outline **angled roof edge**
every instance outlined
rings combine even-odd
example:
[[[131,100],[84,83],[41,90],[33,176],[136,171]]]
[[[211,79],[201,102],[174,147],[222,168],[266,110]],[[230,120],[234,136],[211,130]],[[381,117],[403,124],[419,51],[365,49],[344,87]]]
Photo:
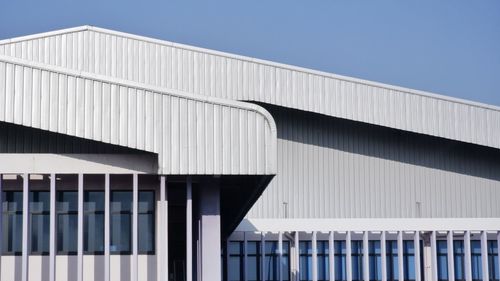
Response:
[[[76,79],[80,78],[86,80],[92,81],[92,83],[97,82],[111,86],[120,86],[138,91],[144,91],[144,93],[158,94],[161,96],[170,96],[185,100],[226,107],[248,112],[253,112],[257,115],[260,115],[265,124],[261,126],[258,125],[258,120],[251,121],[258,127],[256,128],[246,128],[250,131],[247,134],[249,138],[254,137],[249,135],[253,132],[258,136],[254,139],[247,140],[237,139],[240,141],[236,146],[234,142],[229,145],[224,145],[221,139],[212,132],[214,139],[204,141],[202,146],[206,148],[205,143],[216,145],[215,142],[220,142],[220,155],[229,154],[229,162],[234,161],[233,157],[241,157],[241,155],[235,155],[231,156],[231,149],[236,149],[237,152],[232,154],[237,154],[241,150],[248,149],[248,154],[252,153],[256,154],[254,161],[257,169],[248,168],[248,169],[239,168],[231,168],[229,164],[225,163],[217,164],[213,164],[213,166],[219,166],[222,168],[213,168],[213,172],[207,172],[206,168],[203,168],[202,174],[216,174],[220,175],[231,174],[274,175],[277,171],[277,153],[276,149],[277,135],[277,130],[275,122],[273,118],[269,112],[263,108],[255,104],[207,96],[188,93],[172,89],[172,90],[131,81],[106,76],[87,72],[68,69],[62,67],[35,62],[3,55],[0,55],[0,89],[5,90],[1,93],[5,97],[10,96],[11,104],[7,104],[6,99],[0,102],[0,121],[16,124],[29,127],[37,128],[78,137],[119,145],[160,154],[159,173],[168,174],[200,174],[188,168],[183,171],[182,168],[177,168],[173,169],[169,167],[166,168],[163,162],[170,161],[166,155],[161,155],[160,149],[144,149],[149,145],[143,143],[142,145],[138,145],[137,139],[133,141],[133,145],[129,145],[130,140],[125,139],[124,142],[120,136],[111,137],[108,136],[108,140],[105,140],[101,134],[98,138],[94,137],[92,131],[97,130],[94,128],[90,130],[92,137],[88,137],[86,132],[79,134],[75,128],[69,129],[69,124],[61,130],[58,118],[56,118],[55,130],[53,129],[51,117],[52,112],[43,112],[43,106],[39,97],[38,104],[33,103],[32,108],[27,108],[21,103],[21,108],[16,108],[16,104],[14,102],[14,95],[21,96],[22,99],[26,95],[30,95],[32,86],[27,87],[31,90],[20,89],[14,89],[13,83],[18,84],[25,85],[30,82],[34,84],[34,78],[27,80],[26,81],[23,75],[23,71],[19,71],[20,75],[16,74],[19,73],[12,68],[10,73],[12,79],[2,79],[2,77],[9,77],[7,73],[8,71],[5,66],[7,64],[23,67],[31,69],[31,71],[36,70],[44,71],[58,75],[69,77]],[[37,112],[42,114],[42,119],[48,120],[49,125],[45,125],[50,129],[45,128],[41,125],[35,126],[31,125],[31,120],[25,121],[26,111],[33,111],[36,106],[37,108]],[[110,119],[119,118],[125,113],[125,118],[130,119],[130,115],[134,115],[136,119],[129,120],[124,122],[138,122],[140,116],[138,112],[130,113],[130,107],[126,106],[125,108],[119,108],[115,110],[119,116],[109,116]],[[199,137],[197,129],[197,126],[205,126],[209,123],[203,118],[198,118],[193,121],[196,124],[191,124],[194,129],[195,136],[189,136],[192,137]],[[181,109],[175,109],[179,116],[173,118],[178,121],[181,119],[186,120],[190,118],[186,116],[181,116]],[[51,96],[50,99],[51,111],[55,111],[51,108],[54,106],[52,99],[53,89],[50,89],[48,93],[46,91],[45,94]],[[217,120],[222,124],[219,124],[221,134],[223,134],[223,114]],[[94,119],[95,118],[93,110],[94,110],[95,105],[91,103],[90,109],[84,108],[86,113],[89,109]],[[151,117],[150,119],[162,120],[167,113],[159,113],[163,115],[156,117]],[[56,97],[56,113],[62,110],[58,107],[62,106]],[[96,123],[105,122],[101,120],[90,120],[91,126],[95,126]],[[161,143],[157,145],[150,144],[149,147],[164,147],[165,143]],[[239,159],[236,161],[252,161],[248,155],[246,159]],[[231,134],[231,123],[229,123],[229,127],[225,133]],[[86,89],[84,89],[78,94],[83,95],[87,95]],[[142,104],[146,107],[147,102],[145,97],[143,97]],[[99,126],[98,130],[104,131],[105,129],[103,125],[97,125]],[[38,76],[38,82],[43,84],[44,82],[40,82],[45,78]],[[45,80],[45,84],[51,84],[50,77]],[[205,164],[196,163],[194,169],[201,169],[196,167]],[[55,87],[56,95],[59,95],[59,87]],[[38,91],[41,97],[44,95],[43,89]],[[214,131],[215,129],[215,120],[213,117],[211,121],[214,125]],[[156,137],[157,134],[150,133],[151,138]],[[209,133],[204,133],[204,137],[208,138]],[[238,130],[232,134],[240,134],[240,130]],[[144,118],[145,120],[147,118],[145,112],[143,112]],[[224,169],[228,169],[232,172],[224,172]],[[256,143],[253,145],[248,145],[252,141]],[[69,98],[66,96],[66,102],[69,103]],[[120,121],[117,126],[123,127]],[[188,162],[190,159],[184,159],[183,162]],[[120,97],[118,95],[118,99],[121,107]],[[112,121],[108,119],[107,123],[112,123]],[[243,166],[250,166],[251,164],[240,165]],[[248,172],[251,170],[255,170],[258,172]],[[73,102],[76,106],[76,97]],[[45,97],[46,102],[50,97]],[[246,118],[251,119],[250,114]],[[180,124],[176,126],[180,127],[184,124]],[[223,160],[219,158],[219,162],[223,162]],[[265,154],[260,157],[259,153]],[[82,122],[89,122],[87,119]],[[42,121],[38,121],[39,124],[44,122]],[[125,123],[125,127],[130,126]],[[137,134],[143,133],[145,132],[137,132]],[[97,102],[103,102],[102,99]],[[11,110],[10,114],[6,112]],[[59,79],[63,79],[66,77],[58,78]],[[29,113],[30,117],[33,113]],[[238,118],[235,122],[239,122]],[[185,130],[189,131],[189,127]],[[74,133],[66,133],[70,131]],[[181,139],[178,143],[182,143]],[[191,164],[186,164],[190,167]],[[264,147],[257,147],[261,145]],[[40,87],[40,84],[36,84]],[[6,115],[12,115],[9,117]],[[205,115],[201,117],[207,117]],[[118,127],[116,130],[120,130]],[[102,111],[100,114],[103,115]],[[135,110],[137,111],[137,106]],[[166,154],[164,150],[163,153]],[[205,129],[209,130],[210,128]]]
[[[19,42],[27,40],[36,39],[57,35],[81,31],[90,30],[94,31],[153,43],[206,53],[244,61],[252,62],[295,71],[327,77],[350,82],[392,90],[404,92],[411,94],[428,97],[468,105],[499,111],[500,113],[500,106],[498,106],[452,97],[440,94],[398,86],[352,77],[307,68],[298,66],[271,61],[209,49],[185,44],[177,43],[170,41],[143,36],[89,25],[82,26],[57,30],[35,34],[0,40],[0,45]]]

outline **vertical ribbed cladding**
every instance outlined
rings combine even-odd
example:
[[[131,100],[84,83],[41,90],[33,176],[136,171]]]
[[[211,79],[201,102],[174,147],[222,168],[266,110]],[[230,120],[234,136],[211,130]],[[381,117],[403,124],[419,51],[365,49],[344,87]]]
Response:
[[[500,207],[496,202],[500,195],[500,152],[495,149],[473,145],[340,119],[267,105],[263,105],[275,118],[278,129],[278,173],[248,214],[249,218],[283,218],[285,214],[284,202],[288,203],[288,218],[363,218],[406,217],[410,218],[429,217],[433,218],[448,217],[500,217]]]
[[[399,129],[498,148],[500,148],[500,110],[494,107],[392,86],[264,61],[233,55],[91,27],[81,27],[72,29],[8,40],[0,41],[0,54],[6,55],[82,71],[198,94],[228,99],[243,100],[262,102]]]
[[[110,79],[104,77],[26,61],[0,55],[0,120],[6,122],[151,152],[159,154],[160,173],[169,174],[194,174],[271,175],[276,173],[276,130],[274,121],[267,111],[255,105],[211,98],[151,87],[141,84]]]

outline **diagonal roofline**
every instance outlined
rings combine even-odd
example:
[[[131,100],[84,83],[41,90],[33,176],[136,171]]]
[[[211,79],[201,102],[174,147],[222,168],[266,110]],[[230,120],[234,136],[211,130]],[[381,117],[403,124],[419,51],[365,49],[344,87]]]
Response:
[[[258,63],[262,65],[275,67],[310,74],[331,78],[343,81],[381,88],[383,89],[403,92],[414,95],[428,97],[440,100],[478,107],[491,110],[500,111],[500,106],[493,105],[444,95],[415,89],[383,83],[321,71],[293,65],[276,62],[240,55],[179,43],[161,39],[157,39],[149,37],[88,25],[84,25],[76,27],[57,30],[29,35],[0,40],[0,45],[19,42],[75,32],[89,30],[106,34],[119,36],[132,39],[188,50],[240,60],[249,62]]]

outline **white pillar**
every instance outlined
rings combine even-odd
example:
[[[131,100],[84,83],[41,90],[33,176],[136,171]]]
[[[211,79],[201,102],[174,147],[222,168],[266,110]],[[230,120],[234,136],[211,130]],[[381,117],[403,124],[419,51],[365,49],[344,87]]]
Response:
[[[55,270],[56,262],[55,264],[56,246],[56,185],[56,176],[53,172],[50,176],[50,215],[49,244],[49,281],[55,281]]]
[[[133,174],[133,181],[132,216],[132,253],[131,274],[131,281],[138,281],[138,174]]]
[[[448,270],[448,280],[451,281],[455,281],[454,266],[454,255],[453,236],[453,231],[448,231],[447,236],[447,250]]]
[[[161,203],[160,204],[161,208],[160,209],[162,213],[160,217],[163,219],[161,223],[162,227],[161,235],[161,239],[157,240],[162,242],[161,243],[162,248],[159,252],[161,257],[160,270],[160,281],[168,281],[168,203],[166,185],[166,181],[165,176],[160,176],[160,199]]]
[[[351,245],[352,247],[351,238],[351,232],[349,231],[347,231],[346,238],[346,265],[347,281],[352,281],[352,252]]]
[[[105,174],[105,186],[104,217],[104,281],[110,281],[110,174]]]
[[[471,250],[470,231],[466,231],[464,235],[464,246],[465,262],[464,260],[465,273],[466,281],[472,281],[472,273]]]
[[[486,231],[482,231],[481,234],[481,249],[482,269],[482,277],[483,281],[489,281],[489,274],[488,261],[487,242],[487,233]]]
[[[299,281],[300,279],[300,244],[299,231],[297,231],[296,230],[294,239],[295,247],[295,264],[296,280],[294,281]]]
[[[397,235],[397,239],[398,259],[398,276],[399,280],[403,281],[404,279],[404,275],[403,256],[403,232],[401,231],[399,231]]]
[[[438,279],[437,260],[437,246],[436,235],[436,231],[432,231],[431,236],[431,261],[432,279],[435,281],[439,280]]]
[[[263,232],[261,232],[261,256],[261,280],[264,281],[266,280],[265,275],[266,277],[265,258],[265,233]]]
[[[278,234],[278,242],[279,254],[278,265],[278,269],[279,281],[283,281],[283,275],[282,268],[281,263],[282,265],[283,251],[283,237],[281,230]]]
[[[386,246],[386,235],[385,231],[382,231],[380,241],[381,247],[381,255],[382,279],[381,281],[387,281],[387,265]]]
[[[191,177],[187,177],[186,188],[186,281],[192,281],[192,273],[193,269],[192,262],[193,258],[192,257],[192,184]]]
[[[201,281],[222,280],[221,267],[221,242],[220,197],[220,186],[218,184],[211,184],[203,185],[199,190],[198,202],[201,226],[200,224],[200,232],[201,256],[200,260],[201,268]]]
[[[334,231],[330,231],[329,238],[329,266],[330,264],[329,273],[330,279],[328,280],[335,280],[335,261],[334,238]]]
[[[243,234],[244,235],[243,248],[243,271],[244,281],[246,281],[248,280],[247,273],[248,271],[247,266],[247,260],[248,246],[247,235],[245,231]]]
[[[317,252],[317,232],[313,230],[312,235],[312,278],[313,281],[317,281],[318,280],[318,276],[317,269],[318,271]]]
[[[29,255],[29,196],[29,187],[28,185],[29,181],[29,174],[23,174],[23,201],[22,230],[23,228],[22,237],[22,281],[28,281]]]
[[[414,262],[415,269],[415,280],[417,281],[421,281],[421,265],[420,261],[421,257],[420,246],[420,235],[419,231],[415,231],[414,238],[414,243],[415,263]]]
[[[84,202],[83,198],[83,174],[79,173],[78,176],[78,217],[77,250],[77,281],[83,281],[83,206]]]
[[[363,280],[366,281],[370,281],[369,278],[369,243],[368,236],[369,232],[368,231],[364,231],[363,234]]]

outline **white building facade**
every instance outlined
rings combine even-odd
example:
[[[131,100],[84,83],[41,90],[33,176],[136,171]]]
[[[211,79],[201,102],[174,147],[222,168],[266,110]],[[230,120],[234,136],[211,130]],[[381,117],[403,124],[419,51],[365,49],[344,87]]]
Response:
[[[0,280],[70,280],[191,281],[195,280],[260,281],[385,281],[500,280],[500,108],[392,86],[87,26],[0,41],[0,211]]]

